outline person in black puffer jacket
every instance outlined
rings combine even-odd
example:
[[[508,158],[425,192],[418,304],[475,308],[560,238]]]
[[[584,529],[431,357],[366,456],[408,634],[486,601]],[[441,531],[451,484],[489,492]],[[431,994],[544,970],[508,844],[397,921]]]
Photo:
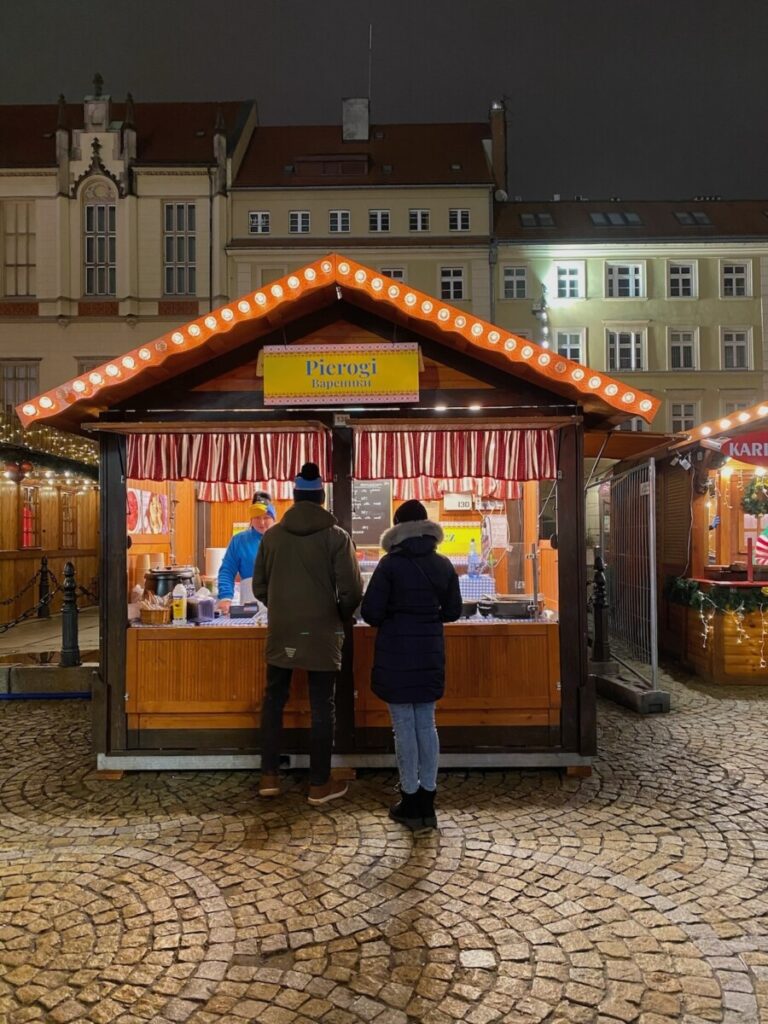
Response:
[[[400,506],[394,515],[394,526],[383,534],[380,545],[386,550],[370,581],[361,606],[363,620],[378,628],[372,674],[372,691],[388,704],[393,726],[400,779],[400,801],[390,809],[390,817],[412,828],[436,827],[434,803],[440,745],[435,724],[435,702],[443,696],[445,683],[444,623],[459,619],[463,605],[457,575],[450,561],[435,551],[444,536],[440,526],[428,520],[427,511],[419,501],[411,500]]]

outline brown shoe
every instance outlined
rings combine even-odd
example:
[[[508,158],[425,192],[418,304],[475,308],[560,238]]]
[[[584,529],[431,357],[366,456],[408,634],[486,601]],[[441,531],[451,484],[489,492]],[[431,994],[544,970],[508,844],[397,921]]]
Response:
[[[314,805],[320,805],[344,796],[348,790],[348,781],[341,779],[337,779],[332,777],[323,786],[316,786],[310,785],[308,797],[309,804]]]
[[[262,797],[275,797],[280,795],[280,781],[278,773],[263,773],[260,778],[258,793]]]

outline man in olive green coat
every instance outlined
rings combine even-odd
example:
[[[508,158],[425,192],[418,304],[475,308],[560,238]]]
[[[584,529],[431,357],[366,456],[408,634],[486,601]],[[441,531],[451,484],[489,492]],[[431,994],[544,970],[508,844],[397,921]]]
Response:
[[[349,620],[362,597],[362,582],[352,539],[323,507],[325,496],[323,482],[316,464],[306,463],[294,483],[294,505],[284,514],[283,519],[264,534],[255,562],[252,585],[254,596],[268,605],[266,690],[261,713],[262,771],[259,790],[261,796],[279,796],[280,789],[278,772],[284,707],[289,695],[293,668],[301,668],[308,671],[312,721],[309,803],[321,804],[346,794],[347,784],[330,776],[335,716],[334,690],[344,641],[344,621]]]

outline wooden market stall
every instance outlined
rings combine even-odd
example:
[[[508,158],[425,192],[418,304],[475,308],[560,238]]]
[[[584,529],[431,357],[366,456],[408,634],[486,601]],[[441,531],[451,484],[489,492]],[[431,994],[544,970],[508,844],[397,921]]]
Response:
[[[446,627],[447,693],[438,710],[445,764],[587,765],[595,750],[595,699],[586,664],[583,450],[585,428],[608,430],[631,415],[653,419],[655,400],[344,257],[330,255],[19,407],[22,419],[95,432],[100,441],[103,545],[110,554],[110,570],[104,574],[102,683],[93,706],[96,750],[100,767],[247,766],[258,764],[258,718],[263,689],[265,628],[250,620],[220,619],[209,625],[143,627],[128,623],[128,576],[134,554],[156,558],[157,549],[126,552],[126,475],[137,493],[131,507],[154,507],[156,526],[175,508],[174,554],[202,567],[206,550],[224,545],[254,488],[266,488],[278,499],[278,517],[291,495],[291,482],[303,460],[315,461],[331,485],[332,511],[356,541],[364,579],[379,558],[378,538],[400,500],[419,496],[447,529],[444,553],[456,563],[467,603],[487,591],[520,596],[518,618],[472,616]],[[361,622],[349,627],[337,692],[337,760],[355,765],[391,763],[392,741],[385,708],[372,697],[368,683],[375,631]],[[305,760],[309,721],[305,682],[299,678],[286,713],[287,738],[293,764]],[[557,538],[544,544],[539,536],[540,489],[556,490]],[[468,571],[479,550],[483,571]]]
[[[768,684],[768,405],[760,404],[698,426],[687,439],[675,443],[657,460],[659,587],[659,646],[708,681],[720,684]]]

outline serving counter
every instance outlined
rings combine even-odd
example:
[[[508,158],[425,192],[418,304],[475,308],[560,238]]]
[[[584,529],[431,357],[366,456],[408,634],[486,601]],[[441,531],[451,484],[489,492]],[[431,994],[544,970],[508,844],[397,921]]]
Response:
[[[224,620],[205,626],[134,627],[127,630],[126,707],[129,746],[134,749],[258,752],[259,714],[264,691],[266,627],[244,620]],[[499,751],[556,745],[560,727],[560,663],[557,621],[462,621],[446,626],[446,696],[439,702],[437,717],[443,750],[466,751],[479,748]],[[351,668],[341,672],[337,686],[337,752],[353,763],[365,763],[365,754],[391,753],[393,748],[387,708],[369,689],[376,630],[361,623],[353,628]],[[306,753],[310,719],[306,674],[297,669],[284,717],[286,754]]]

